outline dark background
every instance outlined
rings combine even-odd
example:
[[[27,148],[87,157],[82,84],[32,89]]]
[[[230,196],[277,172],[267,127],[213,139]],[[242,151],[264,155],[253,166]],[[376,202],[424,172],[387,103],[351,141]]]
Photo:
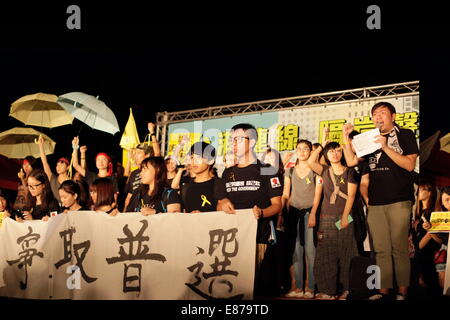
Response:
[[[450,25],[438,24],[445,21],[445,9],[437,7],[427,8],[410,5],[397,7],[381,5],[382,30],[367,30],[367,5],[345,5],[334,6],[318,3],[316,7],[284,8],[265,7],[264,15],[253,9],[227,8],[212,9],[212,13],[199,11],[196,7],[176,7],[176,12],[160,10],[130,1],[125,4],[105,3],[94,6],[85,2],[74,2],[80,4],[82,30],[67,30],[66,23],[68,2],[44,6],[40,3],[20,4],[0,10],[0,77],[2,85],[0,92],[0,126],[3,131],[23,124],[8,116],[11,103],[24,95],[39,92],[61,94],[78,90],[99,97],[115,112],[121,131],[114,136],[83,126],[80,133],[81,144],[88,144],[88,166],[94,167],[93,156],[103,150],[120,160],[122,150],[117,146],[132,107],[141,140],[146,135],[148,121],[155,121],[156,112],[181,110],[295,96],[417,80],[421,82],[420,134],[423,140],[439,129],[448,133],[448,120],[441,114],[447,110],[447,76],[450,70],[448,41],[450,32]],[[69,156],[71,152],[71,140],[80,130],[81,123],[76,119],[72,125],[52,129],[37,128],[57,141],[55,154],[49,157],[51,166],[61,156]]]

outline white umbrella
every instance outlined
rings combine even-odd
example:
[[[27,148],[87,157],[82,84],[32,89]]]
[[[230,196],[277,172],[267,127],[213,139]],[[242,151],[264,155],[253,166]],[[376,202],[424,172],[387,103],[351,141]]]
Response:
[[[107,107],[105,103],[93,96],[80,92],[72,92],[59,96],[57,102],[69,113],[82,122],[95,129],[109,133],[113,135],[120,130],[117,120],[111,109]]]

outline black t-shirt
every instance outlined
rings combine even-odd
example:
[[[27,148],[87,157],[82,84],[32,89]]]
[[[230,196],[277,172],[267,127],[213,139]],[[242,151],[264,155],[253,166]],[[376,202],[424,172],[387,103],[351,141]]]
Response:
[[[57,201],[58,200],[53,199],[49,204],[47,210],[43,210],[41,206],[42,205],[37,205],[33,208],[32,215],[33,219],[38,220],[36,219],[41,219],[45,216],[50,216],[51,212],[57,212],[58,214],[61,212],[60,207]]]
[[[259,160],[255,163],[243,168],[236,166],[225,169],[215,191],[215,195],[216,199],[220,200],[227,197],[233,204],[236,209],[250,209],[256,205],[260,208],[265,209],[271,205],[271,198],[281,196],[283,191],[280,179],[276,174],[276,169],[262,165]],[[269,222],[271,218],[262,218],[258,220],[257,243],[267,243],[270,233],[270,226]]]
[[[181,203],[181,198],[177,192],[173,189],[167,188],[163,191],[162,200],[151,203],[150,195],[146,194],[140,197],[140,189],[136,190],[136,195],[139,200],[139,205],[130,211],[135,211],[138,209],[139,212],[142,207],[149,207],[155,209],[156,213],[160,213],[167,212],[168,205],[177,203]]]
[[[368,164],[367,161],[361,161],[363,162],[359,162],[357,166],[351,167],[355,172],[355,178],[356,178],[358,183],[360,183],[362,176],[364,176],[366,174],[370,174],[370,169]]]
[[[139,169],[132,171],[128,179],[124,190],[126,194],[127,193],[133,194],[136,190],[138,190],[141,185],[141,178],[140,174],[141,170]]]
[[[369,166],[370,170],[369,197],[369,205],[386,205],[409,200],[414,202],[414,194],[413,181],[414,177],[413,173],[406,170],[397,165],[387,154],[380,149],[374,153],[365,156]],[[388,145],[399,153],[403,155],[419,154],[419,151],[414,133],[408,129],[395,129],[388,137]]]
[[[99,178],[98,174],[90,171],[87,171],[86,174],[86,180],[89,185],[90,187],[94,181]],[[113,189],[116,194],[117,192],[118,194],[119,190],[118,184],[117,177],[114,175],[110,176],[105,177],[109,179],[112,181],[113,185]]]
[[[183,205],[187,213],[197,210],[204,212],[216,211],[217,204],[217,200],[214,193],[216,183],[220,183],[217,178],[213,178],[207,181],[199,183],[194,182],[194,181],[184,184],[181,189],[181,194],[183,202]]]

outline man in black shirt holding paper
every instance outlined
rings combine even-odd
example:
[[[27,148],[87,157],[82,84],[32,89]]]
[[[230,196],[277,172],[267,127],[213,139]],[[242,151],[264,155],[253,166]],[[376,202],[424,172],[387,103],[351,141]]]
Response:
[[[237,165],[224,170],[221,181],[215,193],[218,200],[217,210],[231,214],[235,214],[235,209],[245,209],[252,208],[254,216],[258,221],[256,255],[256,274],[255,279],[258,279],[259,268],[264,257],[271,231],[270,224],[270,219],[281,211],[281,196],[283,190],[280,179],[277,175],[277,168],[269,167],[262,164],[257,158],[254,149],[257,139],[256,129],[251,124],[237,124],[231,130],[231,136],[234,152],[237,158]]]
[[[371,109],[372,120],[379,129],[381,133],[374,142],[380,143],[381,148],[373,153],[365,156],[364,159],[358,159],[348,143],[348,135],[353,129],[352,124],[346,124],[343,131],[344,135],[344,154],[348,165],[353,166],[364,160],[368,162],[370,170],[369,175],[368,200],[368,223],[373,241],[376,254],[376,262],[380,269],[381,287],[378,295],[373,296],[370,300],[384,299],[389,295],[389,288],[393,288],[393,280],[394,272],[398,288],[396,300],[404,300],[409,286],[410,270],[410,262],[408,252],[408,233],[409,229],[412,203],[414,201],[413,172],[419,151],[414,133],[408,129],[400,129],[395,123],[396,111],[393,105],[387,102],[378,102]]]

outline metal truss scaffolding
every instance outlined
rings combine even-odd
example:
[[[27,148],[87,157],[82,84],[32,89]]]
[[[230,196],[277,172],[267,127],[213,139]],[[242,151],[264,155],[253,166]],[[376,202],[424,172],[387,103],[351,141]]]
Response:
[[[158,112],[156,117],[157,123],[157,138],[162,142],[161,151],[164,156],[167,140],[167,130],[169,124],[191,121],[213,119],[224,117],[230,117],[245,114],[259,113],[277,111],[283,109],[293,109],[332,105],[346,102],[374,100],[383,97],[401,97],[419,93],[419,81],[408,82],[386,85],[339,91],[317,94],[306,95],[287,98],[268,100],[204,108],[172,112]]]

